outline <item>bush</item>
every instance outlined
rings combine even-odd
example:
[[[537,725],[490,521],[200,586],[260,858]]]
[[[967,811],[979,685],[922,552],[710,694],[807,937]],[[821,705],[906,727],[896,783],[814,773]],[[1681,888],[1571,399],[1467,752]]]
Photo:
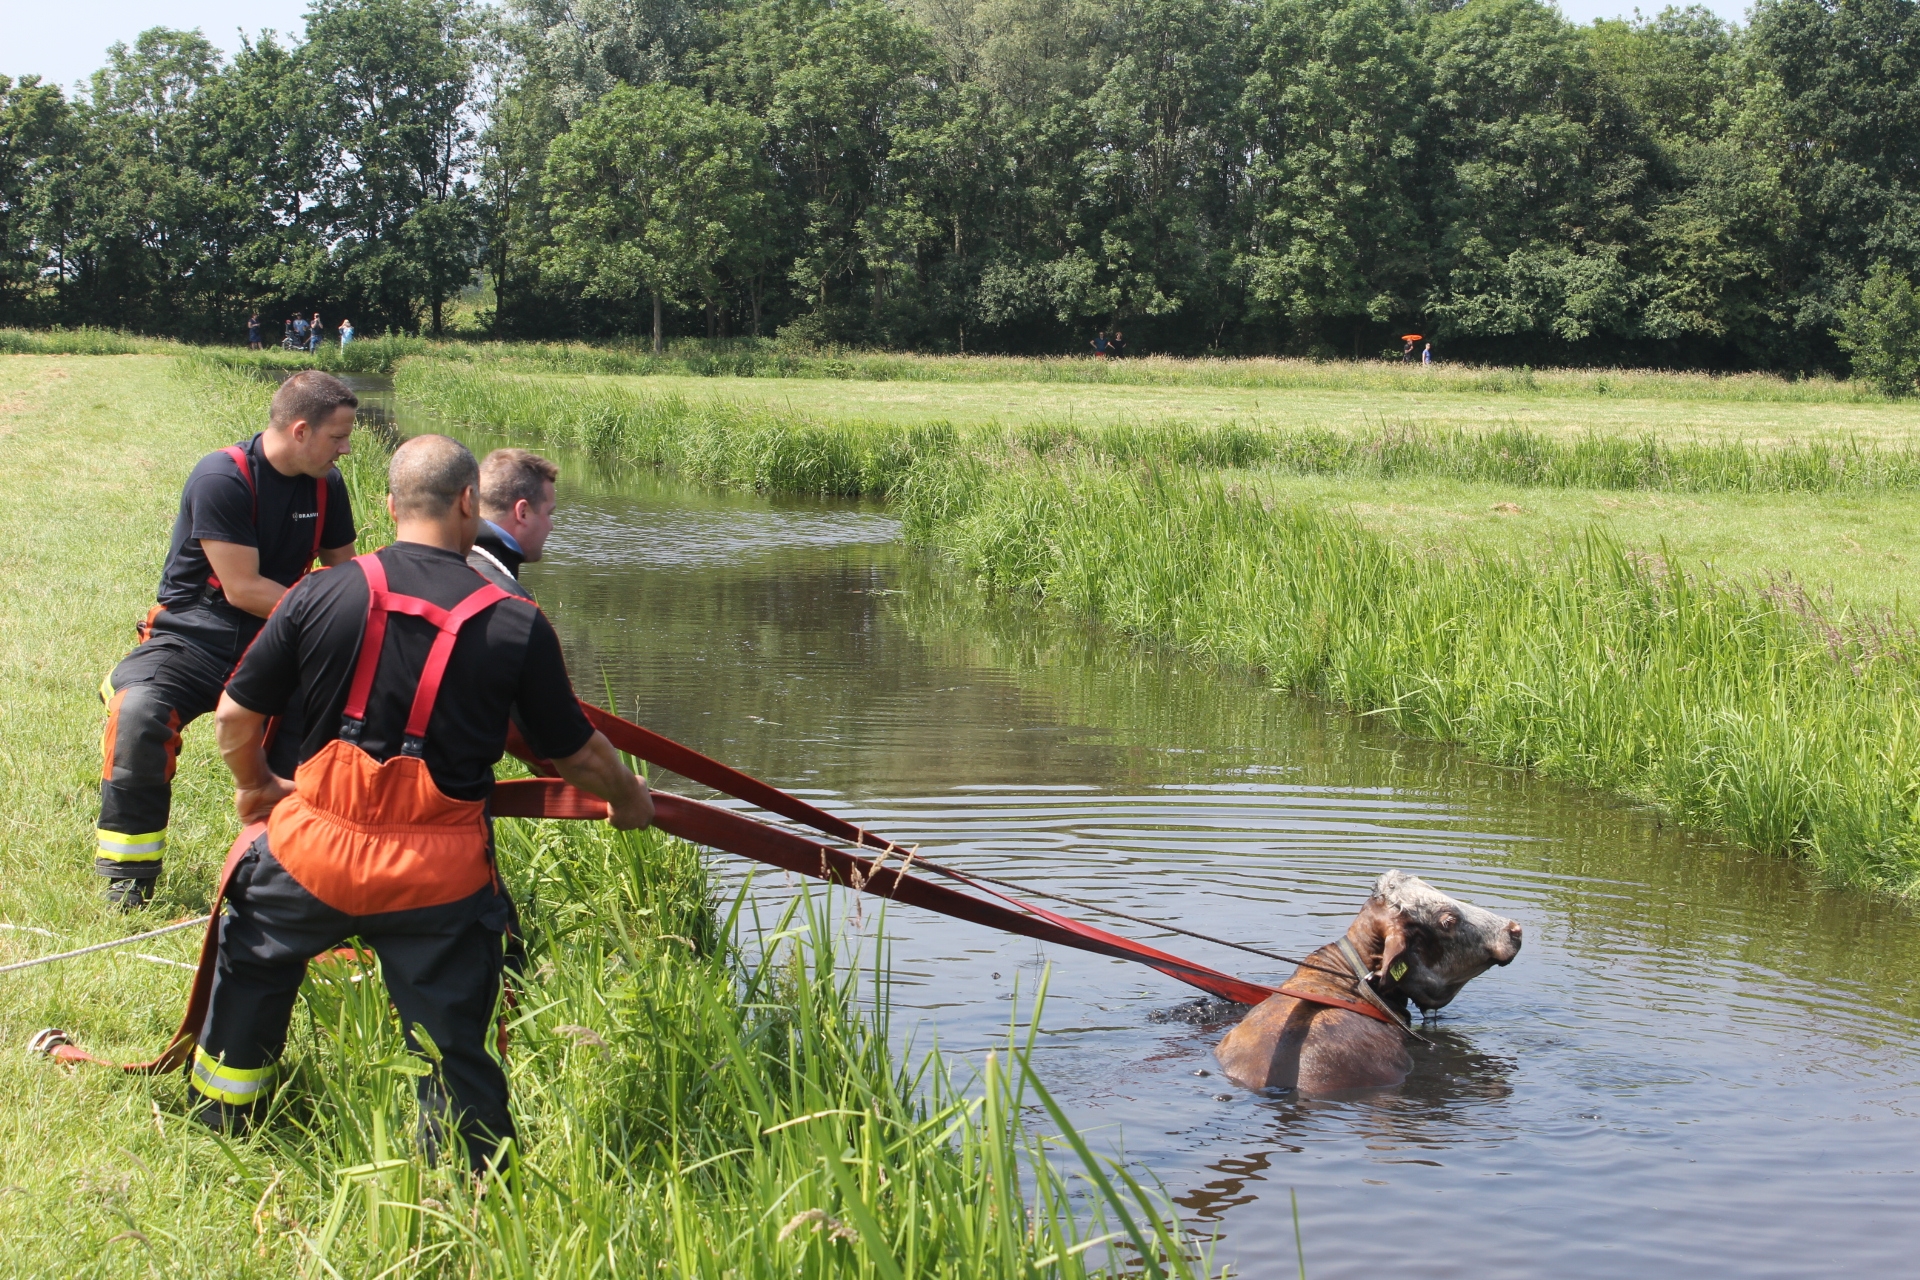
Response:
[[[1883,262],[1874,267],[1857,300],[1841,313],[1841,325],[1832,333],[1840,347],[1850,353],[1855,376],[1868,381],[1888,396],[1899,397],[1913,394],[1920,371],[1920,295],[1909,278]]]

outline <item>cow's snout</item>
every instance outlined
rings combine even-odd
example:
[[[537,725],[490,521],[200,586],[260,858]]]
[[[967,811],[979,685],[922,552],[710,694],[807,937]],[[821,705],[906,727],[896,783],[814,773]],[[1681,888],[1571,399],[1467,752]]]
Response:
[[[1506,921],[1503,928],[1496,931],[1489,947],[1494,964],[1504,966],[1510,963],[1517,955],[1521,948],[1523,937],[1523,927],[1516,921]]]

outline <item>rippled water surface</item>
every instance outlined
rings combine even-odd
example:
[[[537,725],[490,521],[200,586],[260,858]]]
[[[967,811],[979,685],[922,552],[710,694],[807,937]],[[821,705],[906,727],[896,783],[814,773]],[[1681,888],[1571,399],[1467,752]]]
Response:
[[[1220,1030],[1153,1020],[1193,994],[1146,968],[1041,946],[898,906],[888,916],[898,1029],[968,1055],[996,1041],[1052,965],[1038,1065],[1080,1125],[1154,1174],[1242,1275],[1297,1275],[1288,1191],[1297,1189],[1309,1275],[1378,1277],[1391,1267],[1484,1276],[1909,1274],[1919,1242],[1920,1097],[1913,979],[1920,938],[1908,913],[1814,886],[1791,867],[1675,831],[1644,811],[1400,739],[1258,683],[990,603],[897,545],[895,525],[878,510],[726,497],[570,461],[550,557],[526,576],[559,627],[582,689],[614,688],[623,712],[956,865],[1293,954],[1337,937],[1383,869],[1402,867],[1526,925],[1522,956],[1473,983],[1436,1026],[1404,1088],[1342,1102],[1260,1097],[1224,1084],[1209,1053]],[[1259,958],[1162,934],[1168,949],[1255,979],[1283,976]],[[769,902],[785,891],[776,872],[759,882]],[[871,905],[847,927],[875,932]]]

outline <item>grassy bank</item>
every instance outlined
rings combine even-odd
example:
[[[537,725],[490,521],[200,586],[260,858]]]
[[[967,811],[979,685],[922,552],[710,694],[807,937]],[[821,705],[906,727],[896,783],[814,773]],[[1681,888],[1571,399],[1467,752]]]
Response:
[[[1883,424],[1888,443],[1856,435],[1783,441],[1607,433],[1549,433],[1483,416],[1478,426],[1436,428],[1363,422],[1349,429],[1262,417],[1212,419],[1204,414],[1138,414],[1118,418],[1070,411],[1048,417],[1045,397],[1029,395],[1025,418],[968,416],[963,401],[952,416],[856,412],[864,403],[684,394],[674,379],[553,378],[478,371],[446,361],[416,361],[403,366],[395,385],[405,398],[453,420],[488,424],[560,444],[614,454],[704,479],[774,490],[882,494],[921,455],[947,452],[1232,467],[1258,467],[1283,474],[1388,480],[1419,477],[1530,487],[1684,492],[1870,492],[1920,489],[1920,452],[1910,440],[1911,410]]]
[[[835,968],[825,924],[802,913],[735,947],[730,903],[715,902],[696,852],[675,841],[590,827],[502,823],[503,865],[522,904],[534,960],[508,1059],[525,1145],[521,1177],[479,1199],[462,1179],[409,1158],[414,1073],[379,987],[338,964],[315,969],[294,1024],[291,1079],[260,1136],[225,1144],[186,1122],[183,1081],[60,1069],[16,1052],[34,1029],[63,1025],[96,1052],[130,1058],[162,1043],[180,1009],[189,935],[0,977],[0,1040],[17,1048],[0,1084],[0,1267],[7,1275],[718,1276],[1081,1275],[1106,1254],[1109,1233],[1123,1254],[1179,1252],[1138,1194],[1104,1168],[1074,1205],[1021,1117],[1045,1100],[1015,1044],[965,1098],[937,1057],[897,1058],[847,967]],[[0,779],[12,801],[0,811],[0,922],[0,963],[122,935],[130,926],[99,903],[89,844],[97,784],[98,677],[122,653],[153,588],[181,477],[200,454],[242,435],[263,412],[266,386],[165,357],[123,359],[20,357],[0,362]],[[204,724],[187,733],[158,921],[204,910],[213,871],[234,830],[224,777]],[[378,458],[362,438],[356,488],[379,477]]]
[[[1838,880],[1905,895],[1920,891],[1920,756],[1915,749],[1913,637],[1883,614],[1914,581],[1908,555],[1876,545],[1876,559],[1827,564],[1810,546],[1781,545],[1779,531],[1843,503],[1909,551],[1912,445],[1705,443],[1595,437],[1566,442],[1492,426],[1478,433],[1353,436],[1155,421],[1098,427],[908,426],[642,393],[617,381],[525,378],[423,363],[402,368],[401,390],[446,414],[715,481],[772,491],[875,494],[893,499],[915,537],[952,554],[990,586],[1024,592],[1133,632],[1262,669],[1279,685],[1318,693],[1412,733],[1464,744],[1484,757],[1631,795],[1763,850],[1804,857]],[[1635,494],[1638,523],[1617,523],[1625,544],[1589,509],[1612,494]],[[1687,495],[1686,550],[1665,543],[1675,504],[1649,505],[1652,494]],[[1851,536],[1826,542],[1836,562],[1865,551]]]
[[[902,495],[911,524],[991,584],[1034,594],[1132,633],[1159,637],[1210,656],[1261,667],[1277,685],[1319,693],[1412,734],[1464,744],[1481,757],[1636,796],[1763,851],[1801,855],[1838,880],[1908,895],[1920,888],[1920,734],[1910,636],[1832,625],[1796,593],[1761,591],[1677,567],[1600,537],[1519,557],[1463,547],[1448,554],[1415,552],[1321,505],[1272,505],[1254,487],[1189,473],[1139,474],[1085,466],[1036,472],[934,471]]]
[[[658,357],[645,340],[619,339],[594,342],[520,342],[385,335],[359,339],[345,348],[330,340],[312,354],[281,351],[277,343],[256,354],[237,344],[205,344],[194,350],[240,367],[323,367],[348,372],[389,373],[410,357],[427,357],[489,368],[553,373],[734,380],[766,379],[848,383],[933,383],[948,387],[1006,384],[1122,389],[1133,394],[1158,388],[1377,394],[1398,397],[1475,398],[1515,406],[1534,399],[1565,402],[1678,401],[1702,405],[1877,405],[1886,399],[1865,384],[1825,377],[1788,378],[1766,373],[1718,374],[1618,368],[1542,369],[1440,364],[1428,368],[1388,361],[1334,361],[1271,357],[1211,358],[1138,357],[1106,362],[1079,353],[1057,356],[953,356],[815,348],[762,339],[673,339]],[[180,343],[97,329],[38,331],[0,329],[0,354],[123,354],[179,352]]]

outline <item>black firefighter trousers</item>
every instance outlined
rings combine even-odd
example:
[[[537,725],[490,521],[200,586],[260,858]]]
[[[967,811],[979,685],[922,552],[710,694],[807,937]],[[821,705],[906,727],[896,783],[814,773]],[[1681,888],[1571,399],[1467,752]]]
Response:
[[[490,886],[455,904],[355,917],[327,906],[302,887],[272,856],[264,832],[243,855],[230,881],[220,933],[211,1001],[191,1070],[191,1084],[201,1095],[239,1109],[265,1101],[273,1088],[297,993],[310,960],[357,936],[374,952],[411,1051],[422,1052],[421,1030],[439,1058],[436,1070],[420,1079],[419,1091],[423,1146],[431,1157],[450,1127],[463,1137],[472,1166],[478,1171],[513,1132],[505,1071],[488,1048],[500,993],[511,900]]]
[[[241,653],[240,633],[231,618],[210,606],[189,609],[157,611],[149,620],[150,635],[115,667],[101,691],[109,711],[102,744],[101,810],[97,824],[95,870],[111,878],[156,879],[161,872],[167,843],[172,781],[185,727],[214,709]],[[269,763],[276,773],[291,777],[302,735],[298,726],[277,721],[268,744]]]

